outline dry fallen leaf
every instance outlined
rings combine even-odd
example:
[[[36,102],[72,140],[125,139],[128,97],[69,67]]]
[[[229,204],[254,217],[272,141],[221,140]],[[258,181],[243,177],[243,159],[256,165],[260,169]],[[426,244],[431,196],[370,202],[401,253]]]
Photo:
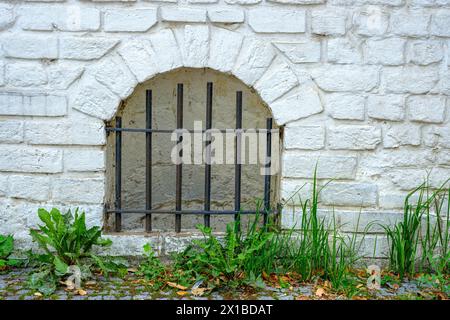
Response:
[[[40,292],[36,292],[35,291],[34,296],[38,297],[42,297],[43,296]]]
[[[127,271],[131,273],[135,273],[139,271],[138,270],[137,268],[128,268]]]
[[[75,291],[75,294],[77,294],[81,296],[83,296],[87,295],[87,292],[86,291],[82,289],[79,289]]]
[[[186,291],[179,291],[178,290],[177,295],[182,296],[188,295],[190,293]]]
[[[319,297],[323,297],[321,296],[325,295],[325,291],[322,287],[318,287],[318,288],[315,293],[316,296]]]
[[[195,288],[191,290],[191,293],[195,296],[202,296],[207,289],[208,288]]]
[[[167,285],[171,287],[179,289],[184,291],[185,289],[186,291],[187,287],[181,285],[173,282],[167,282]]]
[[[354,296],[353,295],[352,300],[369,300],[365,297],[359,296]]]

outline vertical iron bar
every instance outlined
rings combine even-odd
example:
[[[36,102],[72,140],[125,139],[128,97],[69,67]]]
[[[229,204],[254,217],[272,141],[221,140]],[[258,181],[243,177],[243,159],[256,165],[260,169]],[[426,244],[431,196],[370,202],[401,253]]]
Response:
[[[235,207],[235,211],[240,211],[241,207],[241,133],[240,129],[242,129],[242,91],[236,91],[236,125],[235,150]],[[235,221],[239,220],[239,215],[235,213]]]
[[[266,224],[268,219],[268,215],[270,208],[270,191],[271,185],[270,187],[271,181],[271,142],[272,118],[267,118],[267,122],[266,145],[266,154],[265,171],[264,194],[264,224]]]
[[[147,131],[146,136],[146,210],[152,210],[152,133]],[[146,129],[152,129],[152,90],[146,90]],[[145,219],[145,228],[146,232],[152,232],[152,218],[151,214],[146,214]]]
[[[115,166],[116,164],[115,171],[115,209],[120,211],[121,207],[121,168],[122,152],[121,148],[122,144],[122,140],[121,131],[116,131],[115,158]],[[115,231],[120,233],[121,229],[121,213],[116,211],[115,216]],[[122,117],[116,117],[116,128],[122,128]]]
[[[176,165],[176,210],[181,212],[182,204],[182,166],[181,162]],[[178,84],[177,87],[177,129],[183,129],[183,84]],[[180,233],[181,229],[181,214],[176,214],[175,219],[175,231]],[[177,144],[178,142],[178,147],[181,147],[182,137],[182,133],[177,133],[179,134]],[[182,156],[183,150],[179,148],[179,154],[181,158]]]
[[[210,132],[206,132],[205,151],[206,153],[205,158],[205,175],[204,206],[204,210],[208,211],[210,210],[211,192],[211,167],[210,163],[211,159],[211,136]],[[207,86],[206,114],[206,119],[205,130],[208,130],[212,128],[212,107],[213,87],[213,83],[208,81]],[[206,227],[210,227],[210,215],[206,214],[204,217],[204,223]]]

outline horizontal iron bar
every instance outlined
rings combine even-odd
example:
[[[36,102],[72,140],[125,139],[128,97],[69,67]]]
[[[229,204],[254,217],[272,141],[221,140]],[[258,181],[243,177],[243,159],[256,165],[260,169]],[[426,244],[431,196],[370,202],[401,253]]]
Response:
[[[221,210],[178,210],[180,211],[174,210],[162,210],[154,209],[150,210],[140,209],[111,209],[106,211],[109,213],[126,213],[143,214],[147,214],[151,213],[156,214],[198,214],[202,215],[206,214],[217,215],[225,215],[246,214],[257,214],[257,211],[245,211],[225,210],[219,211]],[[272,211],[271,213],[276,213],[276,211]],[[264,214],[260,210],[259,213]]]
[[[181,131],[181,132],[186,131],[190,133],[202,133],[207,131],[205,130],[182,129],[157,129],[135,128],[124,128],[106,127],[106,131],[111,132],[136,132],[159,133],[171,133]],[[257,132],[267,132],[268,129],[251,128],[247,129],[243,128],[245,129],[212,129],[210,130],[227,133],[228,132],[233,132],[249,130],[253,130]],[[273,129],[276,130],[278,129]]]

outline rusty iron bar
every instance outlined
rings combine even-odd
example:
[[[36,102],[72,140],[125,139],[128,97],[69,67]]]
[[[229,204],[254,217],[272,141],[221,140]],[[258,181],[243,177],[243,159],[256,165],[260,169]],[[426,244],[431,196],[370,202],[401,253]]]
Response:
[[[181,212],[182,208],[182,164],[180,160],[180,163],[176,165],[176,202],[175,206],[177,212]],[[177,84],[177,115],[176,113],[177,121],[177,129],[183,129],[183,84]],[[175,232],[181,232],[181,213],[177,213],[175,217]],[[179,155],[181,159],[183,155],[182,145],[181,147],[183,138],[182,134],[178,133],[178,139],[177,143],[179,148]]]
[[[121,196],[122,186],[121,182],[122,174],[121,170],[122,162],[122,139],[121,132],[117,130],[115,138],[115,210],[121,210],[122,201]],[[115,214],[115,231],[120,233],[121,229],[121,213],[116,211]],[[122,117],[116,117],[115,124],[115,128],[121,128],[122,124]]]
[[[208,81],[207,86],[206,113],[206,119],[205,128],[206,132],[205,151],[205,175],[204,198],[204,210],[209,212],[211,201],[211,167],[210,163],[211,159],[211,133],[206,130],[212,129],[212,110],[213,88],[213,83]],[[206,227],[210,227],[210,215],[206,214],[204,217],[204,224]]]
[[[151,210],[152,206],[152,132],[146,132],[146,207],[145,205],[146,210]],[[146,129],[152,129],[152,90],[146,90]],[[145,217],[145,228],[146,232],[152,232],[152,217],[149,212]]]
[[[266,157],[265,166],[264,189],[264,224],[267,224],[268,218],[268,214],[270,210],[270,200],[271,178],[271,147],[272,149],[271,143],[272,135],[271,131],[273,126],[273,122],[272,118],[267,118],[266,123],[267,132],[266,135]]]
[[[241,133],[240,129],[242,129],[242,91],[236,91],[236,125],[235,148],[235,194],[234,209],[237,213],[234,217],[235,221],[238,221],[238,228],[240,227],[239,218],[239,213],[241,209],[241,141]]]

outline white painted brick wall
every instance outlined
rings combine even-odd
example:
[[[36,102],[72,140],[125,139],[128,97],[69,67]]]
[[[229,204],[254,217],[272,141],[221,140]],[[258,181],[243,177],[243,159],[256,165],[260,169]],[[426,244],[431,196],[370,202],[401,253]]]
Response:
[[[310,182],[317,163],[319,184],[324,184],[327,179],[335,179],[321,198],[323,206],[335,206],[344,221],[353,221],[362,206],[368,218],[374,212],[387,222],[390,212],[401,211],[403,196],[420,182],[431,169],[431,182],[436,185],[450,175],[450,0],[189,0],[185,1],[169,0],[27,0],[23,1],[2,1],[0,8],[0,229],[23,235],[23,243],[28,242],[27,227],[35,223],[19,213],[11,218],[3,212],[21,211],[31,216],[37,204],[83,205],[93,209],[89,219],[101,223],[105,194],[105,122],[113,118],[121,102],[132,94],[137,85],[160,73],[181,67],[210,68],[235,76],[255,90],[268,106],[277,125],[284,126],[280,180],[282,198],[287,198],[297,187]],[[297,213],[281,217],[285,226],[298,218]],[[307,186],[302,194],[310,192]]]

